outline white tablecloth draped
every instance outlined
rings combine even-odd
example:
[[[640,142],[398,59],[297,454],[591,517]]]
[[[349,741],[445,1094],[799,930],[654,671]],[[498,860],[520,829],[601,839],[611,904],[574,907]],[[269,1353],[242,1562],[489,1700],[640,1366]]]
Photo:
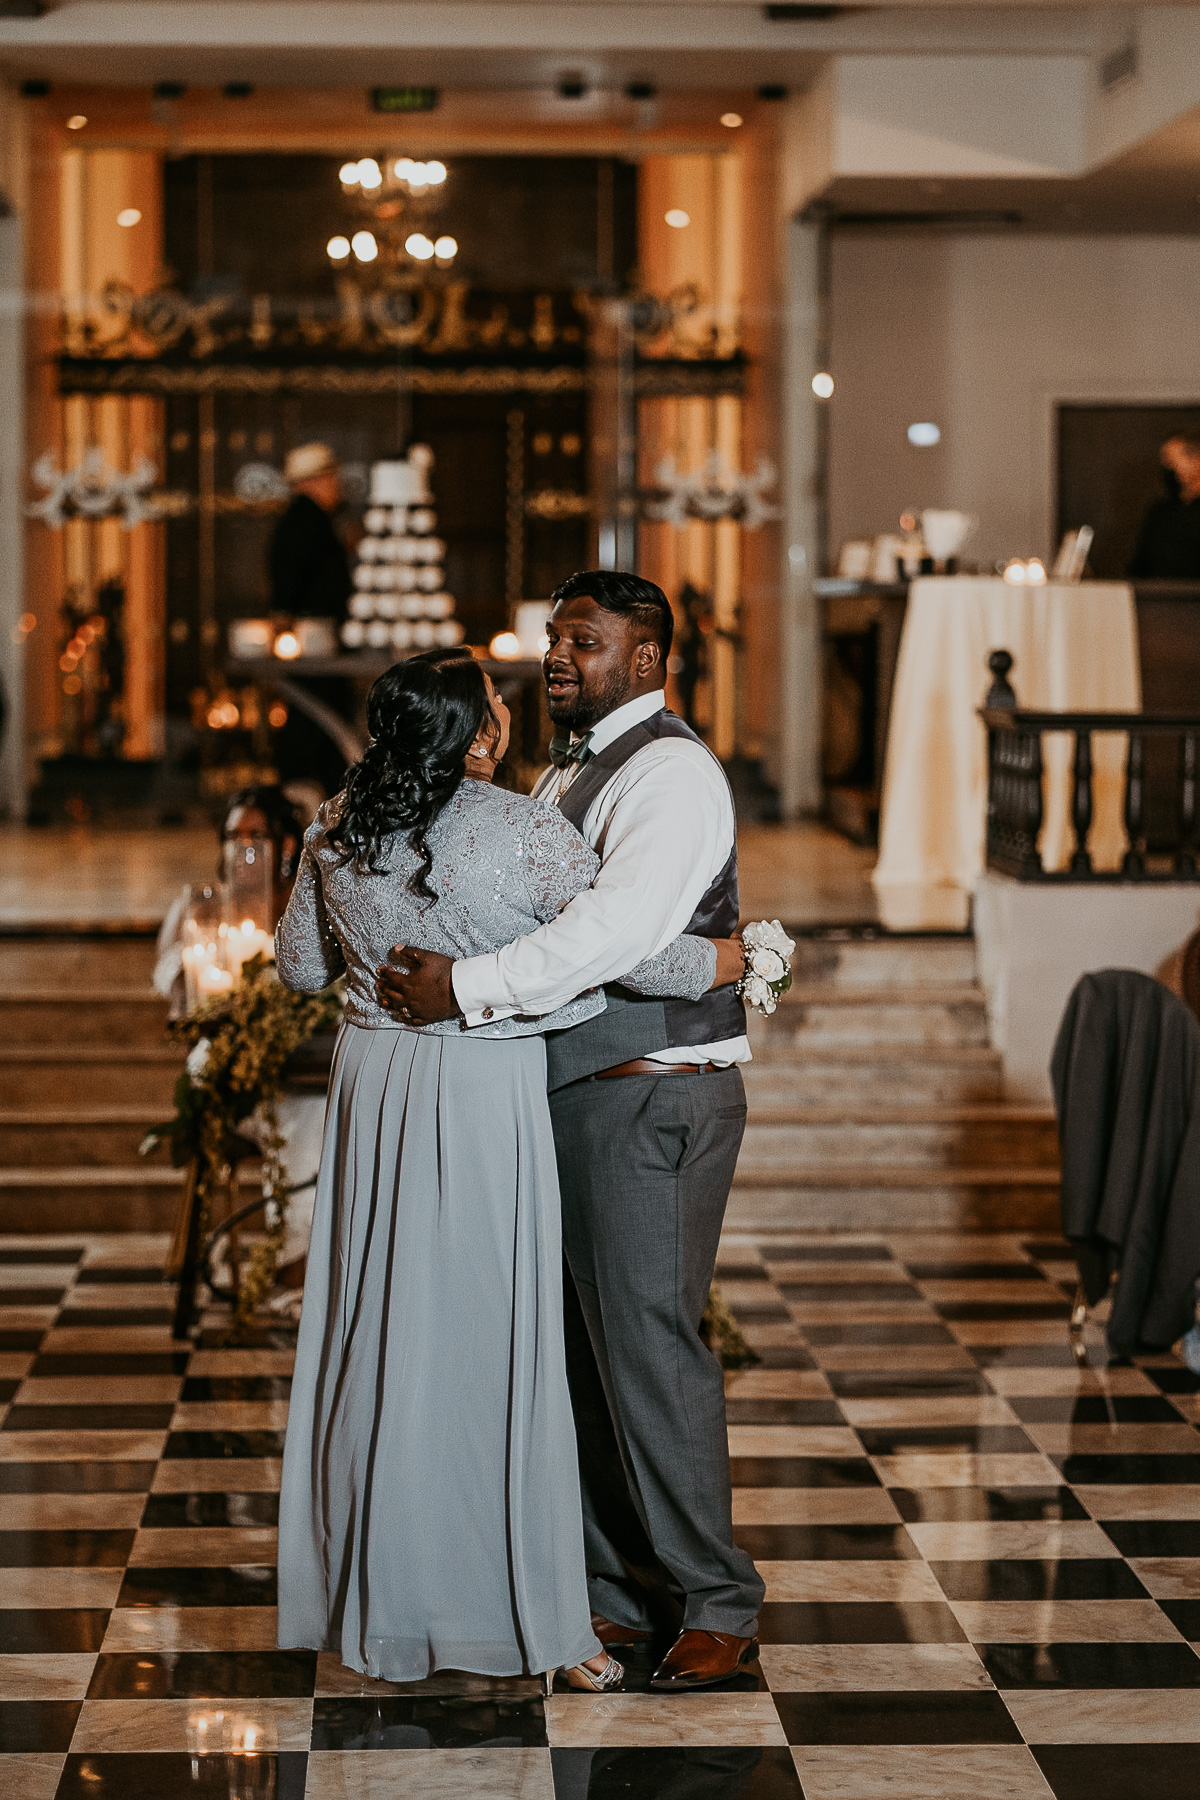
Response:
[[[1022,708],[1138,711],[1141,705],[1136,609],[1129,585],[1098,582],[1025,588],[986,578],[920,578],[912,584],[899,653],[890,719],[881,809],[879,859],[872,877],[883,924],[893,930],[960,930],[968,924],[970,894],[984,866],[987,780],[985,728],[976,714],[992,681],[985,662],[990,651],[1006,648],[1015,659],[1010,678]],[[1096,868],[1116,868],[1126,846],[1120,804],[1126,739],[1119,734],[1094,737],[1094,821],[1089,842]],[[1045,738],[1045,813],[1039,846],[1048,869],[1065,867],[1074,842],[1070,821],[1073,738],[1065,733]]]

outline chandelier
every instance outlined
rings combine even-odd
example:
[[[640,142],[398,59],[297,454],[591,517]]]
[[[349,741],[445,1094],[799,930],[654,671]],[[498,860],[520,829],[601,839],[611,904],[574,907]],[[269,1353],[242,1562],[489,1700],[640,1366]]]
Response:
[[[149,494],[157,475],[155,465],[143,456],[126,475],[110,467],[103,449],[93,446],[73,469],[60,470],[53,451],[46,451],[31,467],[33,482],[46,490],[44,497],[28,506],[28,516],[40,518],[53,529],[62,529],[70,518],[99,519],[117,515],[125,531],[160,515]]]
[[[777,484],[777,470],[767,458],[760,458],[751,473],[733,469],[722,450],[712,449],[698,471],[680,472],[672,455],[662,459],[655,469],[657,488],[643,499],[643,516],[650,521],[667,523],[681,530],[691,521],[715,522],[726,519],[734,519],[749,531],[780,517],[780,507],[765,500],[766,492]]]

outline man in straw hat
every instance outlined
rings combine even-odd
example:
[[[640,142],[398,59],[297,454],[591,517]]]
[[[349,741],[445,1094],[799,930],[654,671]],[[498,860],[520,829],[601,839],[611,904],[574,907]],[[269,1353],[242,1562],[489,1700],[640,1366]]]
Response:
[[[353,586],[348,553],[331,519],[341,501],[341,477],[337,458],[329,445],[312,441],[292,449],[285,459],[284,472],[293,496],[274,529],[268,555],[273,611],[292,618],[327,617],[341,624]],[[345,765],[337,746],[315,722],[293,704],[286,723],[276,734],[274,750],[282,781],[317,780],[329,795],[341,789]],[[352,686],[339,678],[305,678],[304,686],[344,718],[349,717],[353,702]]]

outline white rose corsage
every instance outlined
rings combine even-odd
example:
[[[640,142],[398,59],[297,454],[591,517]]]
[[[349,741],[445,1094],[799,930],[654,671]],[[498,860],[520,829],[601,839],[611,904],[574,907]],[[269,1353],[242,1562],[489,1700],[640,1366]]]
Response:
[[[745,948],[745,972],[736,989],[748,1006],[769,1015],[773,1013],[780,998],[792,985],[791,959],[796,944],[789,938],[778,920],[763,921],[748,924],[741,933]]]

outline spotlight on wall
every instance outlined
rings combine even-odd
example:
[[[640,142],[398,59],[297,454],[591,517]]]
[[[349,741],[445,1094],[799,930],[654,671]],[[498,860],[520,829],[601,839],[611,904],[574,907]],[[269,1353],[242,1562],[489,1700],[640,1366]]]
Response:
[[[71,131],[77,131],[85,128],[88,122],[87,116],[82,114],[74,114],[66,122],[67,129]]]
[[[635,101],[644,101],[653,99],[657,96],[658,90],[654,84],[646,81],[633,81],[626,85],[625,94],[628,99]]]
[[[834,378],[828,373],[823,371],[814,374],[811,383],[812,392],[819,398],[826,399],[831,397],[835,388]]]
[[[141,210],[133,207],[129,207],[121,210],[117,215],[116,222],[120,227],[130,228],[139,224],[142,218]]]
[[[336,235],[331,237],[326,246],[327,254],[331,260],[337,262],[344,261],[351,254],[351,243],[344,235]]]
[[[374,236],[370,231],[362,230],[355,233],[351,241],[351,248],[356,259],[361,263],[369,263],[375,260],[378,255],[378,246]]]
[[[915,422],[909,425],[906,434],[908,442],[915,447],[932,447],[939,443],[941,435],[940,429],[935,422]]]
[[[560,98],[576,100],[585,97],[588,91],[588,85],[582,74],[573,72],[565,74],[558,79],[557,91]]]
[[[671,208],[664,216],[666,225],[675,229],[683,229],[688,227],[691,222],[690,215],[681,208]]]
[[[727,111],[721,115],[720,120],[721,125],[729,129],[738,129],[744,124],[743,116],[735,111]]]

